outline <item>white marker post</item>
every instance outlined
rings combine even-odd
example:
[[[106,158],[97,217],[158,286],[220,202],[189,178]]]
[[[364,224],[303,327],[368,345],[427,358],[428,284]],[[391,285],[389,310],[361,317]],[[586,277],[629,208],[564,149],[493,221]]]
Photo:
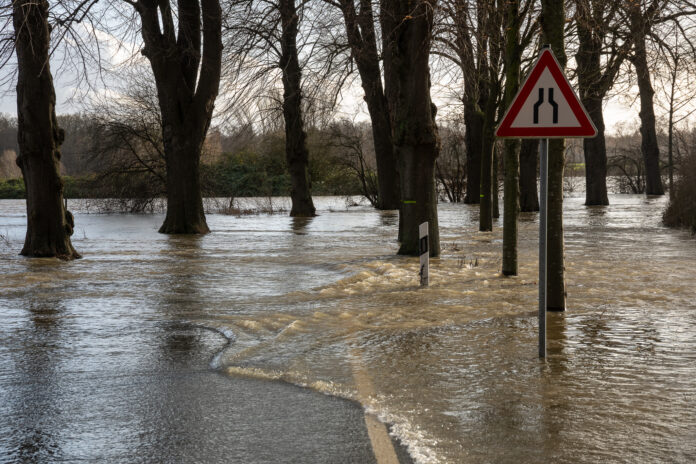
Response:
[[[425,222],[419,225],[419,242],[420,264],[420,286],[429,286],[429,251],[428,222]]]
[[[574,92],[549,46],[544,46],[536,62],[504,116],[502,121],[496,131],[496,136],[503,138],[540,138],[540,204],[539,273],[539,358],[546,358],[547,261],[547,216],[548,194],[548,143],[550,138],[583,138],[596,136],[597,131],[582,104]]]

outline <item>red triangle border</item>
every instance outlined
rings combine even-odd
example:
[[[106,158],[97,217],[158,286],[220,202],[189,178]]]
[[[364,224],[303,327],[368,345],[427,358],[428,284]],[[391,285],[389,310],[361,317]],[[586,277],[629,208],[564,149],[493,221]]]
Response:
[[[498,138],[583,138],[596,136],[597,131],[581,103],[572,89],[559,64],[550,49],[546,48],[542,52],[530,73],[503,118],[495,133]],[[538,80],[545,69],[549,70],[579,123],[580,127],[533,127],[523,128],[511,126],[525,102],[535,87]]]

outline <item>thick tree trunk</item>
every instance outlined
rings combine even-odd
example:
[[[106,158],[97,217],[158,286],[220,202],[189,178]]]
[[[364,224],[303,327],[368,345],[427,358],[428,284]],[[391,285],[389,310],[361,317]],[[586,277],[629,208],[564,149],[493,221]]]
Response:
[[[167,189],[167,211],[164,223],[159,229],[159,233],[172,234],[206,234],[209,230],[205,217],[200,186],[199,156],[192,155],[201,151],[202,140],[197,136],[186,137],[191,131],[179,125],[175,130],[165,131],[169,137],[165,137],[164,144],[167,167],[166,185]],[[179,122],[185,125],[185,120]],[[194,142],[200,141],[200,145]]]
[[[519,191],[520,179],[519,160],[520,141],[516,139],[506,139],[504,143],[504,199],[503,252],[502,275],[517,275],[518,270],[517,247],[519,205]],[[506,31],[505,36],[506,40],[505,51],[506,79],[504,101],[506,108],[510,105],[519,88],[521,57],[521,47],[519,41],[520,22],[519,9],[519,0],[508,0],[506,7]]]
[[[520,192],[520,211],[525,212],[532,212],[539,211],[539,201],[537,187],[539,139],[524,139],[521,144],[520,151],[520,180],[519,184]]]
[[[434,172],[436,159],[439,153],[439,138],[435,121],[435,108],[430,97],[429,57],[435,1],[423,0],[382,0],[380,19],[384,36],[384,61],[386,94],[388,99],[393,133],[393,141],[399,162],[402,205],[400,211],[400,227],[401,245],[398,254],[419,255],[419,241],[418,226],[426,220],[429,224],[430,256],[438,256],[440,252]]]
[[[563,221],[563,177],[565,158],[565,139],[560,139],[550,140],[548,156],[549,160],[548,206],[547,265],[547,311],[565,311],[566,294],[564,275],[564,244]],[[542,0],[541,26],[544,43],[550,44],[554,53],[560,64],[564,69],[566,64],[566,56],[564,42],[565,10],[564,3],[556,0]]]
[[[353,0],[340,0],[347,32],[348,41],[361,78],[362,87],[365,93],[364,97],[371,120],[374,145],[377,164],[378,192],[377,209],[394,210],[400,207],[400,192],[398,168],[392,140],[392,132],[388,109],[388,104],[383,88],[374,28],[374,19],[371,0],[360,0],[360,13],[356,14]]]
[[[48,1],[14,0],[13,5],[13,22],[16,34],[15,41],[18,65],[17,88],[18,138],[19,153],[17,163],[22,172],[27,194],[27,230],[22,255],[33,257],[56,257],[68,260],[80,257],[71,244],[70,237],[73,232],[73,217],[63,203],[63,184],[59,174],[60,146],[65,135],[58,126],[55,113],[55,95],[49,63],[50,31],[48,23]]]
[[[309,160],[301,106],[301,70],[298,58],[296,41],[298,30],[298,17],[294,0],[279,0],[279,9],[282,23],[281,54],[280,64],[284,89],[283,114],[285,123],[286,147],[286,158],[291,180],[291,193],[292,207],[290,215],[294,217],[315,217],[315,209],[311,195],[311,183],[308,166]]]
[[[585,162],[586,184],[586,205],[609,205],[606,180],[607,172],[607,158],[605,137],[604,133],[605,129],[602,106],[602,98],[595,98],[585,97],[583,102],[591,119],[594,123],[597,129],[597,133],[596,137],[583,139],[583,143]]]
[[[632,61],[636,71],[636,77],[639,90],[641,108],[639,114],[641,122],[640,132],[642,140],[641,147],[645,165],[646,183],[646,195],[664,195],[664,189],[662,184],[656,128],[656,121],[653,102],[654,92],[651,82],[649,65],[647,59],[646,38],[648,27],[640,9],[640,2],[636,2],[635,6],[631,7],[630,21],[634,42],[634,53]]]
[[[209,231],[204,214],[198,169],[201,151],[211,119],[220,81],[222,48],[221,33],[221,8],[218,0],[194,0],[178,3],[177,21],[175,22],[170,3],[165,0],[158,3],[137,2],[134,6],[141,19],[142,24],[141,31],[144,43],[142,54],[149,60],[154,74],[162,120],[162,131],[167,169],[167,214],[159,232],[170,234],[201,234]]]
[[[482,137],[484,122],[483,114],[476,109],[476,104],[469,102],[464,102],[465,132],[465,143],[467,162],[467,182],[464,203],[469,204],[480,204],[481,182],[481,154],[483,149],[482,144]]]

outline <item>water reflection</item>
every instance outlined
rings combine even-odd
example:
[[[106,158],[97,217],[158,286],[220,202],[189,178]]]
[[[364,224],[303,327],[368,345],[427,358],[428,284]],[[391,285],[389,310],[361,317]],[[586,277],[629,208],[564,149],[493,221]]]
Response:
[[[314,219],[313,217],[291,217],[290,220],[291,224],[291,228],[295,235],[306,235],[308,232],[308,227],[310,226]]]
[[[9,413],[6,417],[13,417],[19,433],[13,435],[10,453],[17,461],[28,462],[36,462],[59,458],[62,453],[60,432],[62,421],[62,400],[58,386],[60,382],[60,371],[57,367],[62,359],[61,340],[61,316],[65,311],[60,300],[53,298],[45,299],[28,296],[23,300],[24,310],[30,314],[25,327],[17,327],[22,345],[19,350],[13,350],[15,370],[19,388],[15,388],[10,395],[7,402]]]
[[[234,383],[217,374],[200,379],[225,340],[216,330],[238,337],[220,361],[221,370],[295,383],[336,396],[359,398],[364,384],[372,385],[364,405],[389,422],[419,462],[691,462],[696,454],[695,369],[696,291],[693,286],[694,239],[660,226],[660,200],[612,196],[612,207],[586,208],[578,197],[566,201],[568,312],[547,314],[547,360],[541,364],[536,355],[537,213],[523,214],[519,229],[520,275],[513,279],[500,278],[501,229],[479,234],[477,206],[442,204],[439,212],[444,256],[432,264],[432,286],[417,287],[417,259],[393,256],[397,213],[361,208],[327,209],[314,219],[277,215],[244,217],[210,216],[212,233],[204,237],[168,237],[155,233],[162,218],[82,215],[88,239],[81,244],[86,258],[68,266],[3,254],[0,263],[0,412],[10,420],[0,424],[0,450],[51,453],[65,460],[94,459],[96,449],[102,461],[137,460],[140,454],[166,463],[197,449],[202,462],[242,432],[219,408],[233,403],[253,416],[267,404],[237,391],[222,397],[216,391]],[[218,461],[250,462],[249,454],[230,454]],[[243,439],[263,434],[263,423]],[[215,429],[216,447],[208,447],[210,431]],[[275,423],[270,406],[268,424]]]

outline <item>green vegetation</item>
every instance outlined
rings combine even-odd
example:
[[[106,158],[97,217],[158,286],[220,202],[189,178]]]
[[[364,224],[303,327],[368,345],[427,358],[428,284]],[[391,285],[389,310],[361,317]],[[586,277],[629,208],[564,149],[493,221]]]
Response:
[[[23,199],[26,197],[26,193],[24,183],[22,179],[0,179],[0,199]]]

